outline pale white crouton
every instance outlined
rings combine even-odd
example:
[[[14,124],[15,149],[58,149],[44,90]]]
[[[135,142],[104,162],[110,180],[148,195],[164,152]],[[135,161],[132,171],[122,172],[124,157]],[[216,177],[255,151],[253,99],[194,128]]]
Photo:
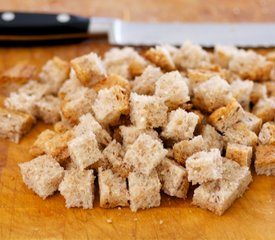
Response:
[[[222,151],[225,144],[224,140],[223,139],[222,135],[219,134],[215,129],[215,128],[208,124],[207,124],[203,126],[202,129],[201,133],[203,138],[206,149],[209,150],[213,148],[217,148],[221,151]]]
[[[226,158],[235,161],[241,166],[245,166],[250,167],[251,163],[252,153],[252,147],[239,144],[232,143],[228,143],[226,150]]]
[[[275,123],[273,122],[267,122],[264,124],[263,125],[259,134],[259,142],[262,144],[274,144],[275,142]]]
[[[58,92],[58,96],[60,99],[64,99],[66,95],[70,95],[76,93],[74,92],[78,90],[77,89],[82,87],[80,82],[77,79],[73,78],[71,79],[70,79],[64,82],[60,88]],[[70,71],[73,72],[75,71]]]
[[[255,168],[257,174],[260,175],[275,176],[275,148],[273,144],[269,144],[267,145],[260,145],[256,147]]]
[[[267,97],[267,90],[266,85],[265,85],[261,83],[254,82],[252,91],[250,95],[250,101],[254,104],[255,104],[261,99],[263,99]]]
[[[249,129],[257,134],[258,134],[262,126],[262,119],[249,112],[245,111],[244,114],[244,115],[241,120],[241,122],[243,122],[248,128]]]
[[[63,178],[64,173],[64,169],[51,157],[47,155],[43,155],[36,158],[28,162],[23,163],[19,164],[19,165],[24,183],[38,195],[44,199],[53,194],[57,190],[59,185]]]
[[[214,50],[214,58],[216,63],[220,65],[220,66],[224,68],[228,68],[229,63],[231,59],[232,59],[234,55],[238,53],[239,50],[236,47],[232,46],[219,45],[215,45]]]
[[[252,113],[257,116],[257,117],[262,119],[263,123],[270,121],[273,121],[275,117],[275,97],[272,97],[268,98],[260,99],[254,106],[252,110]]]

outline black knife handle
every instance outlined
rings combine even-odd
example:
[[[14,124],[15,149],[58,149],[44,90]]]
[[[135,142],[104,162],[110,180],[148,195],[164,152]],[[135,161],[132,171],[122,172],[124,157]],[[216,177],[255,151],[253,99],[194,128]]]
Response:
[[[0,35],[45,35],[64,34],[87,33],[90,21],[90,19],[65,13],[57,14],[35,13],[11,12],[0,12]]]

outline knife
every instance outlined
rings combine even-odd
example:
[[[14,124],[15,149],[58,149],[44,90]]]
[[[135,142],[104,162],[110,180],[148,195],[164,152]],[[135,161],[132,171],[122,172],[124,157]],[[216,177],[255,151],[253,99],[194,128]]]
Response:
[[[36,41],[80,38],[106,35],[109,43],[115,45],[122,45],[145,46],[164,44],[181,45],[184,41],[188,40],[206,47],[212,47],[216,44],[231,45],[235,45],[241,47],[270,47],[275,46],[275,23],[271,22],[259,23],[193,23],[169,22],[170,23],[133,22],[129,22],[111,18],[97,17],[87,18],[66,13],[53,14],[39,13],[9,12],[0,12],[0,41]]]

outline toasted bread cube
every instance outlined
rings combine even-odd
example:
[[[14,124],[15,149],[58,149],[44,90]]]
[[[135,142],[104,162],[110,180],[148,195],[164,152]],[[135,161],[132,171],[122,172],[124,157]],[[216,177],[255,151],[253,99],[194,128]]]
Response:
[[[76,125],[79,121],[79,117],[87,113],[89,113],[93,112],[92,107],[93,104],[97,96],[95,90],[84,87],[79,87],[81,88],[76,88],[74,92],[71,94],[67,94],[65,98],[61,101],[61,109],[62,117],[72,125]]]
[[[268,82],[264,82],[265,87],[266,85],[267,92],[267,96],[271,97],[275,97],[275,82],[273,81],[266,81]]]
[[[242,119],[244,115],[244,111],[240,104],[234,99],[228,103],[225,107],[222,107],[216,110],[209,116],[208,120],[210,124],[214,126],[217,130],[223,132],[227,129],[234,124],[238,122]]]
[[[128,206],[128,200],[129,196],[127,188],[126,179],[121,177],[118,175],[114,173],[110,169],[104,170],[101,168],[99,168],[98,175],[99,190],[100,200],[100,207],[105,208],[112,208],[120,206]]]
[[[262,144],[275,144],[275,123],[273,122],[265,122],[267,123],[263,124],[262,128],[259,134],[259,142]]]
[[[196,205],[204,209],[208,209],[218,215],[222,215],[232,204],[235,200],[243,195],[252,179],[251,173],[247,167],[242,167],[237,163],[231,160],[223,159],[223,174],[222,179],[215,181],[208,182],[204,183],[197,188],[196,188],[194,192],[192,204]]]
[[[164,192],[170,196],[174,196],[176,197],[185,199],[187,196],[188,189],[189,187],[189,183],[187,177],[187,172],[185,168],[179,165],[175,162],[174,161],[167,158],[164,158],[161,162],[157,168],[159,178],[162,185],[162,189]]]
[[[116,124],[118,121],[121,115],[126,114],[124,115],[128,114],[129,110],[129,96],[126,90],[122,88],[119,86],[115,86],[109,89],[104,89],[100,90],[96,99],[92,107],[95,114],[96,119],[102,124],[105,125],[112,124]]]
[[[63,60],[58,57],[55,57],[47,61],[47,63],[43,66],[41,71],[39,75],[41,82],[49,84],[51,93],[56,94],[63,83],[63,82],[69,78],[69,74],[70,68],[68,62],[67,62]]]
[[[46,142],[47,142],[55,136],[56,136],[56,133],[54,131],[47,129],[45,131],[41,132],[39,136],[38,136],[36,140],[30,148],[30,150],[29,151],[32,156],[37,157],[37,156],[45,154],[45,148]]]
[[[106,70],[103,63],[96,53],[91,52],[91,53],[75,58],[71,61],[71,65],[73,70],[74,70],[78,80],[85,86],[90,87],[94,85],[100,81],[106,78]]]
[[[230,86],[226,81],[218,76],[215,76],[200,84],[193,89],[193,95],[194,93],[193,101],[194,105],[202,110],[209,112],[211,112],[221,107],[226,105],[230,100],[232,97]]]
[[[255,168],[257,174],[260,175],[275,176],[275,149],[274,144],[268,144],[266,145],[260,145],[256,147]]]
[[[59,185],[63,178],[64,173],[64,169],[50,156],[46,155],[42,155],[28,162],[23,163],[19,164],[19,165],[24,183],[38,195],[44,199],[53,194],[57,190]]]
[[[169,108],[170,109],[176,109],[182,105],[190,100],[189,93],[188,85],[184,79],[178,71],[174,71],[165,74],[160,77],[156,83],[155,91],[155,95],[158,96],[163,99],[165,103]]]
[[[245,166],[250,167],[251,163],[252,153],[252,147],[244,145],[232,143],[228,143],[226,150],[226,158],[227,158],[236,162],[241,166]]]
[[[163,148],[163,145],[159,141],[154,139],[150,136],[145,134],[141,134],[131,146],[129,146],[125,154],[123,161],[135,171],[145,174],[149,175],[153,170],[161,161],[166,155],[167,154],[167,150]]]
[[[197,183],[201,184],[205,182],[221,179],[222,177],[222,158],[219,149],[212,149],[209,151],[204,151],[198,152],[188,157],[185,163],[187,172],[188,172],[188,181],[191,181],[193,185],[197,184]]]
[[[68,158],[69,156],[68,148],[67,143],[74,137],[74,133],[70,130],[67,131],[63,133],[54,135],[54,136],[44,143],[45,149],[45,153],[51,156],[57,160],[58,162],[62,162]]]
[[[77,89],[82,88],[82,86],[79,81],[75,78],[71,78],[71,79],[65,81],[60,88],[58,92],[58,97],[62,100],[67,96],[68,99],[68,96],[73,97],[70,95],[74,94]],[[73,71],[72,71],[70,72],[75,72]]]
[[[160,206],[161,195],[160,194],[161,184],[158,177],[156,170],[155,170],[149,175],[145,175],[141,173],[133,172],[130,173],[128,179],[129,188],[130,202],[130,209],[134,212],[135,212],[139,209],[144,209],[149,208],[156,207]]]
[[[229,143],[234,143],[241,144],[249,146],[256,146],[258,139],[257,135],[248,128],[244,123],[240,122],[233,125],[224,132],[224,140]]]
[[[93,170],[85,170],[81,171],[78,169],[72,169],[70,170],[66,170],[65,173],[64,178],[60,185],[59,186],[59,190],[61,194],[65,199],[65,203],[67,208],[77,207],[81,207],[84,209],[89,209],[93,208],[94,194],[94,182],[95,178],[93,174]]]
[[[185,163],[186,159],[195,153],[206,150],[206,148],[204,140],[201,135],[199,135],[190,140],[184,140],[174,144],[173,149],[173,154],[175,159],[179,164],[184,165],[185,165]]]
[[[60,103],[59,98],[56,97],[52,95],[47,95],[43,97],[35,103],[36,109],[36,114],[35,114],[37,118],[41,119],[46,123],[55,123],[59,121],[60,119]]]
[[[267,98],[261,99],[258,101],[256,105],[255,104],[252,110],[252,113],[257,116],[257,117],[262,119],[263,123],[270,121],[273,121],[275,117],[275,97],[270,97],[272,98]]]
[[[261,99],[263,99],[267,97],[267,90],[266,85],[265,85],[261,83],[254,82],[252,91],[250,95],[250,101],[254,104],[255,104]]]
[[[201,46],[193,44],[190,42],[185,42],[181,47],[174,55],[173,59],[176,65],[180,70],[184,70],[190,68],[204,68],[209,66],[210,64],[210,57],[208,53],[204,50],[203,50]]]
[[[0,137],[2,138],[6,138],[18,144],[23,135],[29,132],[34,122],[32,116],[26,113],[10,110],[3,108],[0,107]]]
[[[54,131],[58,133],[64,133],[69,130],[73,128],[71,126],[67,121],[58,121],[60,122],[56,122],[54,125]]]
[[[135,125],[140,128],[155,128],[165,126],[167,122],[167,115],[168,107],[167,107],[162,99],[156,96],[151,96],[139,95],[135,93],[131,93],[130,98],[130,110],[131,108],[130,114],[131,122]]]
[[[221,151],[223,150],[225,143],[223,139],[222,135],[219,134],[215,129],[215,128],[208,124],[207,124],[202,127],[202,131],[201,132],[206,149],[209,150],[213,148],[217,148]]]
[[[265,81],[270,80],[271,76],[271,73],[274,66],[274,63],[266,60],[265,57],[262,56],[251,50],[247,51],[243,50],[239,50],[232,58],[229,63],[229,70],[237,74],[243,79],[247,79],[255,81]]]
[[[119,127],[121,136],[122,136],[123,142],[123,146],[126,147],[127,147],[135,142],[135,141],[139,136],[140,134],[144,133],[152,137],[153,139],[158,140],[159,140],[158,134],[155,130],[151,129],[141,129],[133,125],[127,126],[122,125],[122,126]]]
[[[214,48],[214,56],[215,62],[219,64],[220,66],[224,68],[228,68],[230,60],[232,59],[234,55],[238,53],[239,50],[236,47],[232,46],[216,45]]]
[[[257,134],[258,134],[262,126],[262,119],[249,112],[245,111],[244,114],[243,119],[242,117],[241,122],[243,122],[248,128],[249,129]]]
[[[83,170],[103,158],[103,156],[99,148],[95,135],[91,132],[84,134],[77,137],[73,139],[68,142],[68,148],[70,156],[72,160],[77,166],[79,169]]]
[[[109,133],[104,129],[102,127],[95,119],[90,113],[86,113],[88,114],[82,115],[79,119],[79,124],[74,127],[74,132],[76,136],[79,136],[87,133],[92,132],[95,134],[97,142],[101,145],[103,146],[107,146],[111,141],[112,139]]]
[[[155,48],[151,48],[145,52],[145,58],[160,68],[165,71],[171,71],[175,70],[175,65],[171,56],[168,50],[163,46],[156,46]]]
[[[169,113],[168,118],[168,122],[166,126],[164,128],[161,134],[163,137],[177,141],[185,140],[187,139],[191,139],[193,136],[194,131],[198,122],[199,117],[195,114],[191,112],[189,112],[189,113],[184,110],[180,108],[176,110]]]
[[[132,91],[138,93],[136,94],[145,95],[154,95],[155,89],[155,84],[157,81],[163,74],[160,69],[161,68],[154,67],[150,65],[148,66],[147,66],[143,73],[139,76],[136,77],[132,83]]]

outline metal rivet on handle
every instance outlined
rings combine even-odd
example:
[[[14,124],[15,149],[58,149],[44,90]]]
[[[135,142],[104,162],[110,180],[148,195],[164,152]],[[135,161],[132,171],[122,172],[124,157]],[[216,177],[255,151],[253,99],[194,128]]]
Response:
[[[6,12],[2,13],[1,17],[3,21],[10,22],[8,21],[13,21],[15,18],[15,14],[11,12]]]
[[[70,15],[66,14],[60,14],[58,15],[57,16],[57,21],[61,23],[65,23],[69,21],[70,21]]]

